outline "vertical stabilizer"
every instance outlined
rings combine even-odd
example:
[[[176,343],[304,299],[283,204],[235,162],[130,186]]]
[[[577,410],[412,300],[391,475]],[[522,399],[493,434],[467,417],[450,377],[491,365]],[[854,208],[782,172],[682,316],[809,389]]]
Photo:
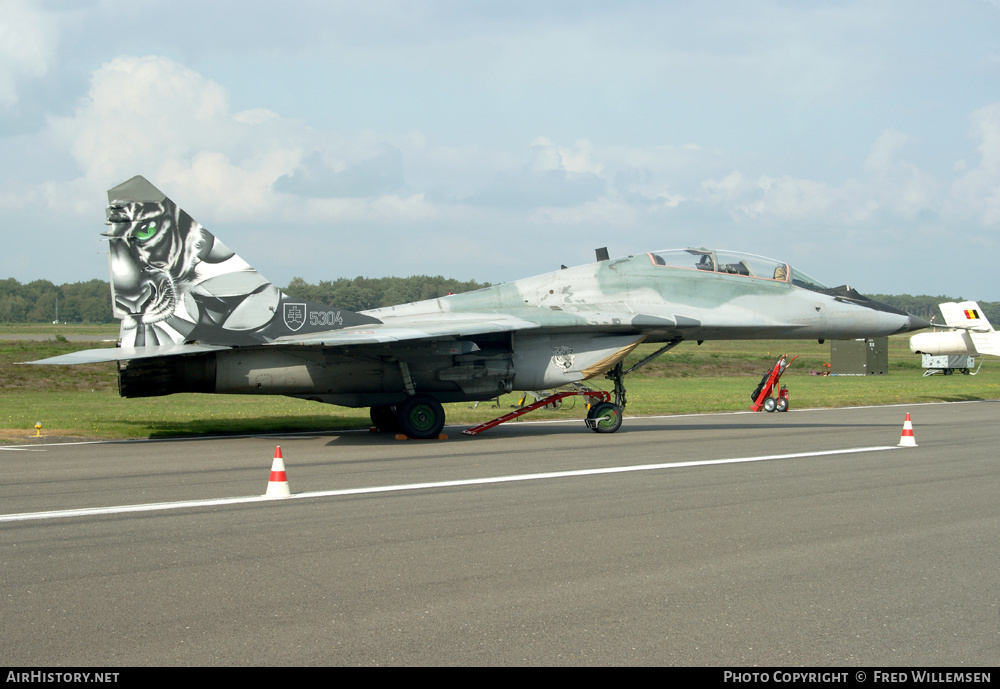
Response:
[[[972,340],[976,353],[994,356],[1000,356],[1000,333],[996,333],[977,302],[971,301],[956,303],[952,302],[939,304],[939,307],[947,325],[967,331],[967,337]]]
[[[939,304],[939,307],[947,325],[971,330],[975,332],[993,332],[994,330],[982,311],[977,302],[971,301],[958,303],[952,302]]]
[[[109,190],[107,216],[112,297],[115,316],[121,320],[120,345],[141,347],[195,342],[226,345],[265,343],[283,336],[333,330],[366,323],[379,323],[377,319],[288,297],[140,175]]]

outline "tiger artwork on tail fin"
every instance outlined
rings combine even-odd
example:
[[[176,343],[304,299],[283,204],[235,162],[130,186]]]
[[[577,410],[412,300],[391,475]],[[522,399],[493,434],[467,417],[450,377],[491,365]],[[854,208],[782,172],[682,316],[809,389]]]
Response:
[[[120,343],[125,348],[196,342],[233,345],[264,343],[289,334],[332,330],[358,324],[379,323],[377,319],[288,297],[142,177],[136,177],[109,191],[108,226],[110,272],[115,316],[121,320]]]

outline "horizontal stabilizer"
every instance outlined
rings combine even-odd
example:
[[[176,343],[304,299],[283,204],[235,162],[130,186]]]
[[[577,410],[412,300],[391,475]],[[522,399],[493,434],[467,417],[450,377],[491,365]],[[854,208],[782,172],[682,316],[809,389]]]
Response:
[[[54,357],[24,363],[31,364],[54,365],[72,365],[108,362],[170,356],[195,354],[230,349],[226,346],[191,344],[177,344],[151,347],[112,347],[108,348],[84,350]]]
[[[1000,333],[992,332],[984,333],[975,332],[971,333],[971,337],[977,351],[981,354],[996,356],[1000,356]]]

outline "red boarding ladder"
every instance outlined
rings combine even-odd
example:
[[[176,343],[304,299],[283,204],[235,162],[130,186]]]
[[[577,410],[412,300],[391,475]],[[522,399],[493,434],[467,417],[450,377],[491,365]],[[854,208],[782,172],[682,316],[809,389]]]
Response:
[[[594,404],[600,401],[607,402],[611,400],[611,393],[606,391],[585,389],[559,392],[538,400],[527,406],[520,408],[489,421],[485,422],[462,431],[463,434],[475,436],[484,431],[533,411],[551,404],[570,396],[586,395],[589,404]]]

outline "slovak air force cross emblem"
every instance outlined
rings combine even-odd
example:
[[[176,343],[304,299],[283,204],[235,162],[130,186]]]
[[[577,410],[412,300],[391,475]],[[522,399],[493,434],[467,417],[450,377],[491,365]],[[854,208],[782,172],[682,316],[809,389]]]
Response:
[[[287,328],[292,331],[297,331],[304,325],[306,317],[306,303],[285,303],[283,306],[283,314],[284,322]]]

